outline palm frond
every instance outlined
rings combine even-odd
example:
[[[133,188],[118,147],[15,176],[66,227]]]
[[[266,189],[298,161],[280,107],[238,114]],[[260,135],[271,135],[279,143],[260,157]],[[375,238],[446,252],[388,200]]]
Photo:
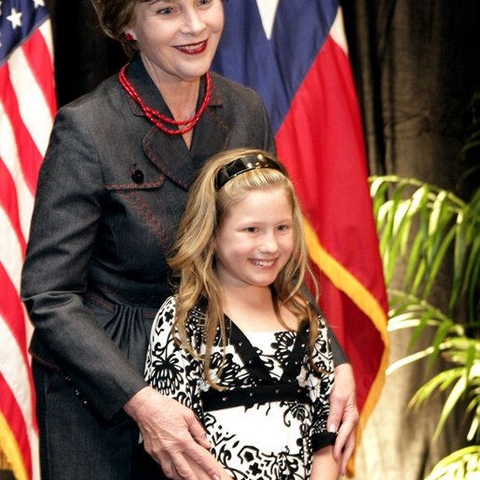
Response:
[[[427,361],[426,374],[441,357],[447,366],[424,383],[415,393],[408,406],[418,409],[436,394],[444,394],[445,400],[435,429],[434,438],[438,437],[448,419],[461,402],[467,404],[464,419],[471,419],[467,437],[467,441],[480,440],[480,340],[476,338],[480,330],[479,308],[480,242],[480,189],[473,193],[471,201],[467,203],[449,191],[416,179],[391,175],[371,178],[371,193],[380,241],[380,252],[382,257],[390,304],[388,328],[389,333],[408,328],[412,331],[408,348],[408,354],[390,365],[386,375],[418,361]],[[480,478],[480,446],[476,445],[455,452],[440,461],[425,480]],[[446,264],[452,271],[451,289],[448,293],[448,311],[443,311],[430,303],[430,297]],[[480,130],[476,128],[470,138],[470,149],[480,147]],[[454,319],[461,303],[466,305],[467,321]],[[414,350],[428,329],[430,341],[427,347]],[[399,274],[403,274],[403,283],[398,281]]]
[[[456,451],[444,458],[434,466],[431,472],[425,480],[459,480],[478,479],[480,475],[480,446],[474,445]]]
[[[370,177],[371,192],[380,240],[380,249],[384,266],[385,278],[388,285],[395,279],[399,264],[404,262],[406,266],[403,289],[407,292],[419,297],[428,298],[437,281],[442,268],[452,256],[452,287],[449,297],[449,309],[452,313],[461,301],[466,300],[469,321],[475,323],[478,316],[478,279],[480,272],[480,190],[473,196],[472,202],[467,203],[449,191],[413,178],[404,178],[394,175]]]

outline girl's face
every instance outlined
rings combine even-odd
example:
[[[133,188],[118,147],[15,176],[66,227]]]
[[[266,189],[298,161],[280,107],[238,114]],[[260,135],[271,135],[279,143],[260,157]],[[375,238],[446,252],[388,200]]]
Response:
[[[291,256],[294,248],[294,231],[293,208],[289,195],[284,187],[275,187],[264,190],[255,190],[247,194],[245,198],[230,208],[218,228],[215,240],[215,248],[218,274],[223,286],[246,287],[250,286],[263,287],[272,284]]]
[[[136,8],[135,26],[125,31],[131,34],[136,41],[148,71],[153,78],[163,81],[187,80],[196,80],[209,70],[218,45],[223,28],[224,22],[223,4],[221,0],[154,0],[145,2],[139,2]]]

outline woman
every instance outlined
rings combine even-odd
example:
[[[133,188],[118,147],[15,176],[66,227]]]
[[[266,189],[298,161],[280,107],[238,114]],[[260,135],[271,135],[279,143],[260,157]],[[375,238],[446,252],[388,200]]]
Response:
[[[103,82],[96,90],[59,110],[40,175],[22,284],[22,295],[35,328],[31,344],[40,434],[42,480],[161,478],[156,468],[150,468],[138,440],[139,429],[146,449],[169,478],[196,480],[186,457],[192,458],[213,478],[218,472],[208,452],[203,430],[189,410],[157,393],[145,383],[142,372],[151,324],[158,307],[170,293],[166,260],[182,211],[187,189],[202,161],[223,149],[246,146],[274,151],[274,140],[264,106],[256,93],[217,75],[208,73],[224,24],[222,0],[94,0],[94,5],[104,32],[123,43],[127,51],[134,54],[131,62],[118,74]],[[337,415],[345,415],[339,435],[339,451],[347,440],[343,463],[349,458],[353,445],[353,429],[357,421],[351,377],[347,373],[347,396],[342,391],[341,384],[333,390],[341,397]],[[332,423],[339,427],[340,417]]]

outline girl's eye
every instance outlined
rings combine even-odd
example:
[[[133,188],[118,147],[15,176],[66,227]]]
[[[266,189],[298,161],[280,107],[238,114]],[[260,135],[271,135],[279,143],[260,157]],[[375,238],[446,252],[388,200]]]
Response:
[[[277,228],[277,230],[282,232],[287,231],[291,228],[291,226],[287,224],[282,224],[284,225],[279,225]]]
[[[255,227],[246,227],[245,231],[246,230],[248,232],[249,232],[253,233],[257,231],[257,228]]]

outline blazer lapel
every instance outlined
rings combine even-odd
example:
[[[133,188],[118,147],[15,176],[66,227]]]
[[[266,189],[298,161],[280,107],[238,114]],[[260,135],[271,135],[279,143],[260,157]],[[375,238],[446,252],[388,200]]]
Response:
[[[212,94],[208,108],[202,116],[194,129],[192,143],[190,151],[187,147],[181,136],[167,135],[154,127],[144,139],[144,149],[146,154],[150,159],[164,174],[187,190],[195,178],[197,172],[206,159],[228,147],[229,128],[224,118],[223,105],[221,92],[213,79]],[[202,93],[204,90],[204,82],[202,82]]]
[[[145,153],[154,164],[169,178],[186,189],[188,189],[195,175],[196,169],[192,160],[191,154],[181,136],[168,135],[153,127],[144,139],[144,149]]]
[[[189,151],[181,136],[166,134],[153,125],[144,138],[143,143],[144,152],[153,164],[166,176],[187,190],[192,182],[198,169],[204,161],[212,155],[226,148],[228,137],[228,127],[222,117],[222,96],[213,78],[212,94],[208,108],[199,121],[194,130],[191,148]],[[146,104],[171,117],[171,113],[146,71],[140,58],[136,56],[132,61],[127,70],[127,76]],[[133,114],[143,117],[143,113],[137,104],[132,101]],[[204,79],[200,88],[204,92]]]

